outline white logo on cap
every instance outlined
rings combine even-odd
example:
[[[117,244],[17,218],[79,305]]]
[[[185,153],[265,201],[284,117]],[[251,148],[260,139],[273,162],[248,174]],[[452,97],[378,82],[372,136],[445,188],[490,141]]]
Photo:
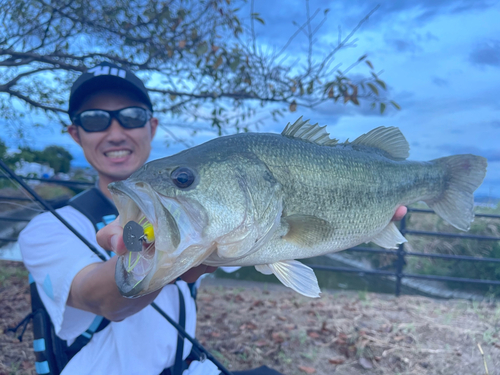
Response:
[[[108,66],[97,66],[93,68],[88,70],[87,73],[94,73],[94,76],[105,75],[109,75],[118,76],[122,78],[126,78],[126,71],[122,69],[113,68],[109,69],[111,68]]]

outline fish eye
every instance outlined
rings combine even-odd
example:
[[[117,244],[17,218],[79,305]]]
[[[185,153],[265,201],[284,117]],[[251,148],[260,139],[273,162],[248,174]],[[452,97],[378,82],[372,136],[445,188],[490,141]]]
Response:
[[[182,188],[186,188],[190,186],[194,181],[195,177],[193,171],[188,168],[184,167],[181,167],[176,169],[172,172],[170,176],[173,182],[177,187]]]

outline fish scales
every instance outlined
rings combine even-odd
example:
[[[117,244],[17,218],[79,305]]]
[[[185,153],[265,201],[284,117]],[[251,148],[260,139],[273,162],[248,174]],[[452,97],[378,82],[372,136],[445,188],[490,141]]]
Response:
[[[445,183],[445,171],[441,165],[426,162],[395,161],[383,156],[370,154],[369,150],[362,152],[344,144],[332,147],[326,147],[305,141],[267,134],[250,134],[246,136],[237,136],[225,138],[216,148],[226,150],[224,157],[240,153],[244,150],[253,154],[263,162],[282,186],[283,192],[283,216],[298,214],[315,216],[325,220],[332,224],[331,231],[323,231],[324,241],[328,247],[324,252],[338,251],[351,247],[372,237],[386,226],[398,206],[433,196],[442,190]],[[283,243],[284,251],[291,259],[305,257],[304,254],[295,254],[287,243]],[[271,242],[268,246],[270,253],[276,253],[273,258],[277,259],[283,256],[278,249],[279,245]],[[250,265],[255,257],[250,257],[245,260]]]
[[[377,128],[351,142],[341,144],[330,138],[324,129],[300,119],[296,123],[287,125],[282,134],[247,133],[218,138],[169,157],[150,162],[125,181],[111,184],[110,188],[123,224],[146,217],[154,228],[155,241],[153,250],[134,253],[135,264],[126,255],[117,264],[115,276],[120,292],[127,297],[135,297],[154,291],[199,264],[221,266],[225,265],[252,266],[264,274],[273,274],[285,285],[306,296],[318,297],[319,291],[314,271],[296,260],[337,251],[370,241],[386,248],[394,248],[406,241],[391,220],[398,206],[424,201],[449,223],[462,230],[467,230],[473,218],[473,194],[484,178],[487,164],[484,158],[472,155],[456,155],[425,162],[408,161],[409,145],[398,128]],[[139,263],[141,272],[133,269]]]

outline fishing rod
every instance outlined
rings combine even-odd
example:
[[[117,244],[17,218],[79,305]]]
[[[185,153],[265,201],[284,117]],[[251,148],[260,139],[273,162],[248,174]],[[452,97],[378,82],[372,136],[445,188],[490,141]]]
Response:
[[[49,204],[41,197],[6,165],[2,159],[0,159],[0,166],[18,183],[36,199],[41,204],[49,211],[63,224],[74,234],[94,253],[102,260],[107,261],[106,257],[102,254],[83,236],[62,217],[55,211],[53,207]],[[218,367],[219,370],[226,375],[233,375],[230,371],[225,368],[218,360],[195,339],[188,334],[185,330],[159,307],[156,303],[152,302],[150,305],[162,316],[177,330],[179,335],[184,339],[186,339]]]

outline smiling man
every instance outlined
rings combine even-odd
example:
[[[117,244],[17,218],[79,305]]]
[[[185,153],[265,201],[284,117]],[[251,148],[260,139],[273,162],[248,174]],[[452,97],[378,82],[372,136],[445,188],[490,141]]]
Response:
[[[176,330],[156,311],[149,304],[153,301],[171,317],[181,321],[190,335],[194,336],[196,320],[195,303],[187,283],[180,280],[142,298],[128,299],[121,296],[114,280],[114,272],[117,259],[98,245],[95,231],[114,219],[117,213],[106,185],[112,182],[125,179],[147,161],[151,150],[151,142],[157,130],[158,121],[153,115],[153,107],[144,84],[131,72],[109,63],[102,63],[79,76],[71,90],[68,112],[72,122],[67,132],[81,146],[88,161],[96,170],[99,178],[96,187],[79,195],[57,212],[94,245],[108,260],[102,261],[50,213],[41,214],[31,221],[19,236],[19,242],[25,264],[36,284],[37,290],[57,337],[53,340],[61,345],[54,352],[46,336],[37,337],[34,343],[37,356],[37,372],[55,374],[168,374],[179,373],[188,365],[183,361],[192,349],[188,340],[179,340]],[[183,277],[193,282],[203,273],[215,270],[202,266],[192,270]],[[201,369],[202,373],[218,372],[210,361],[205,361]],[[117,236],[108,236],[111,247],[116,246]],[[53,353],[56,361],[49,361]]]

